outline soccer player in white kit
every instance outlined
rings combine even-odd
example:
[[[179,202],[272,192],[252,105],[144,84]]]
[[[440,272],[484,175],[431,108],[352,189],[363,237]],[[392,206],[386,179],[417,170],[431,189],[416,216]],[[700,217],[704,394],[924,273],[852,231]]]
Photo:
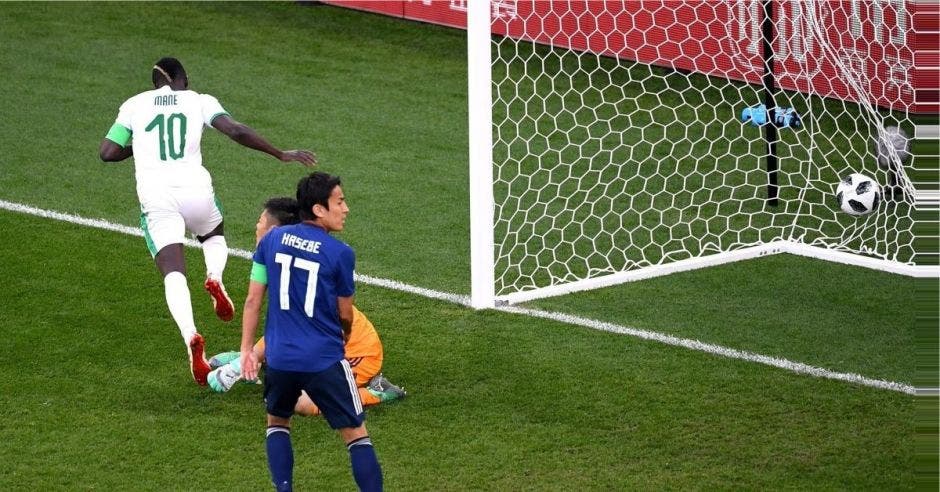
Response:
[[[100,145],[99,154],[102,161],[115,162],[134,156],[137,191],[141,206],[141,224],[147,245],[164,280],[166,302],[186,344],[193,378],[200,385],[206,385],[210,368],[204,354],[204,340],[195,325],[186,274],[183,247],[186,229],[190,230],[202,244],[207,272],[205,284],[220,320],[229,321],[234,317],[234,305],[223,287],[222,278],[228,255],[228,248],[224,236],[223,217],[213,189],[211,177],[202,163],[201,141],[204,125],[213,127],[241,145],[267,153],[285,162],[294,161],[310,166],[316,165],[316,156],[310,152],[300,150],[280,151],[249,127],[232,119],[215,97],[188,90],[188,78],[182,64],[175,58],[161,58],[152,69],[153,89],[133,96],[121,105],[116,121]]]

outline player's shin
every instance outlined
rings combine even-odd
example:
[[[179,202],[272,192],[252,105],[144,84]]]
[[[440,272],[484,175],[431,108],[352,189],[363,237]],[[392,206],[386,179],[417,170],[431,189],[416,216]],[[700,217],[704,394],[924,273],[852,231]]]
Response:
[[[174,320],[178,326],[185,343],[188,344],[197,331],[194,322],[190,294],[185,275],[177,271],[172,271],[164,277],[165,294],[167,305]]]
[[[349,451],[353,476],[360,490],[364,492],[373,491],[381,491],[383,488],[383,480],[381,468],[369,436],[365,436],[354,440],[347,445]]]
[[[289,428],[277,425],[272,425],[267,428],[266,446],[269,468],[274,486],[276,491],[292,491],[293,454]]]
[[[209,238],[203,241],[202,245],[206,267],[207,277],[216,279],[221,281],[228,257],[228,249],[225,237],[221,235],[217,235]]]

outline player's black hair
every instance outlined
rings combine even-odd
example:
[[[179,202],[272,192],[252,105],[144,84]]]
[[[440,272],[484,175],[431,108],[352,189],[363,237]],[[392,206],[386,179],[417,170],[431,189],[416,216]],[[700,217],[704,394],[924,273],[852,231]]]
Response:
[[[329,198],[334,188],[341,185],[340,177],[321,172],[315,172],[299,180],[297,188],[297,200],[299,207],[300,216],[302,220],[311,220],[316,219],[312,211],[312,207],[317,204],[329,209]]]
[[[177,80],[180,78],[186,78],[186,71],[180,62],[176,58],[170,57],[164,57],[156,62],[152,70],[152,81],[155,88],[169,83],[173,80]]]
[[[281,225],[288,225],[300,222],[298,202],[294,198],[288,197],[274,197],[267,200],[263,206],[265,211]]]

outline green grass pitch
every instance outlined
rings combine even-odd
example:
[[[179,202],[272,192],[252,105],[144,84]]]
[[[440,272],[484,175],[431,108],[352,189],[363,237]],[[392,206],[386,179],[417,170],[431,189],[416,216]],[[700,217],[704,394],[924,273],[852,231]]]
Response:
[[[161,56],[178,56],[190,72],[192,89],[216,95],[227,110],[283,148],[310,148],[319,154],[322,170],[342,175],[352,211],[342,238],[357,250],[359,273],[451,293],[469,293],[465,33],[331,7],[277,3],[17,3],[0,5],[0,71],[5,82],[0,132],[0,200],[135,226],[139,214],[131,163],[105,164],[97,160],[97,147],[124,99],[148,87],[150,65]],[[500,311],[481,311],[370,285],[360,285],[356,303],[371,317],[386,344],[385,374],[411,392],[408,399],[370,409],[368,422],[390,490],[466,490],[784,489],[903,490],[917,487],[915,401],[909,395],[813,377],[625,336]],[[0,360],[0,490],[262,490],[268,487],[260,387],[241,385],[222,397],[191,383],[184,348],[166,308],[159,278],[141,238],[0,210],[0,263],[7,283],[0,307],[6,349]],[[800,258],[773,257],[531,303],[532,307],[582,316],[910,385],[915,380],[915,282],[908,278]],[[259,206],[268,196],[288,194],[305,171],[242,148],[211,132],[204,139],[203,154],[225,208],[229,245],[250,250]],[[345,451],[338,437],[319,418],[297,419],[293,433],[298,490],[348,490],[354,487]],[[216,321],[199,285],[204,269],[199,251],[187,250],[195,314],[211,353],[237,348],[239,328]],[[230,258],[226,286],[239,306],[245,295],[248,261]]]

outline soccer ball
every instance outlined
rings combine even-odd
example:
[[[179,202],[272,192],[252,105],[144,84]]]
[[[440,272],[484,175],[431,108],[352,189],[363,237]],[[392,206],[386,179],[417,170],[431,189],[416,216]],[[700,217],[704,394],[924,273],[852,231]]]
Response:
[[[852,173],[842,178],[836,190],[836,199],[841,209],[848,214],[855,216],[867,215],[877,208],[881,199],[881,191],[879,185],[871,178],[865,175],[857,173]]]
[[[884,131],[875,135],[874,144],[874,151],[877,158],[878,165],[883,169],[888,169],[892,161],[892,156],[896,154],[903,166],[911,157],[910,148],[910,139],[906,132],[895,125],[884,128]]]

